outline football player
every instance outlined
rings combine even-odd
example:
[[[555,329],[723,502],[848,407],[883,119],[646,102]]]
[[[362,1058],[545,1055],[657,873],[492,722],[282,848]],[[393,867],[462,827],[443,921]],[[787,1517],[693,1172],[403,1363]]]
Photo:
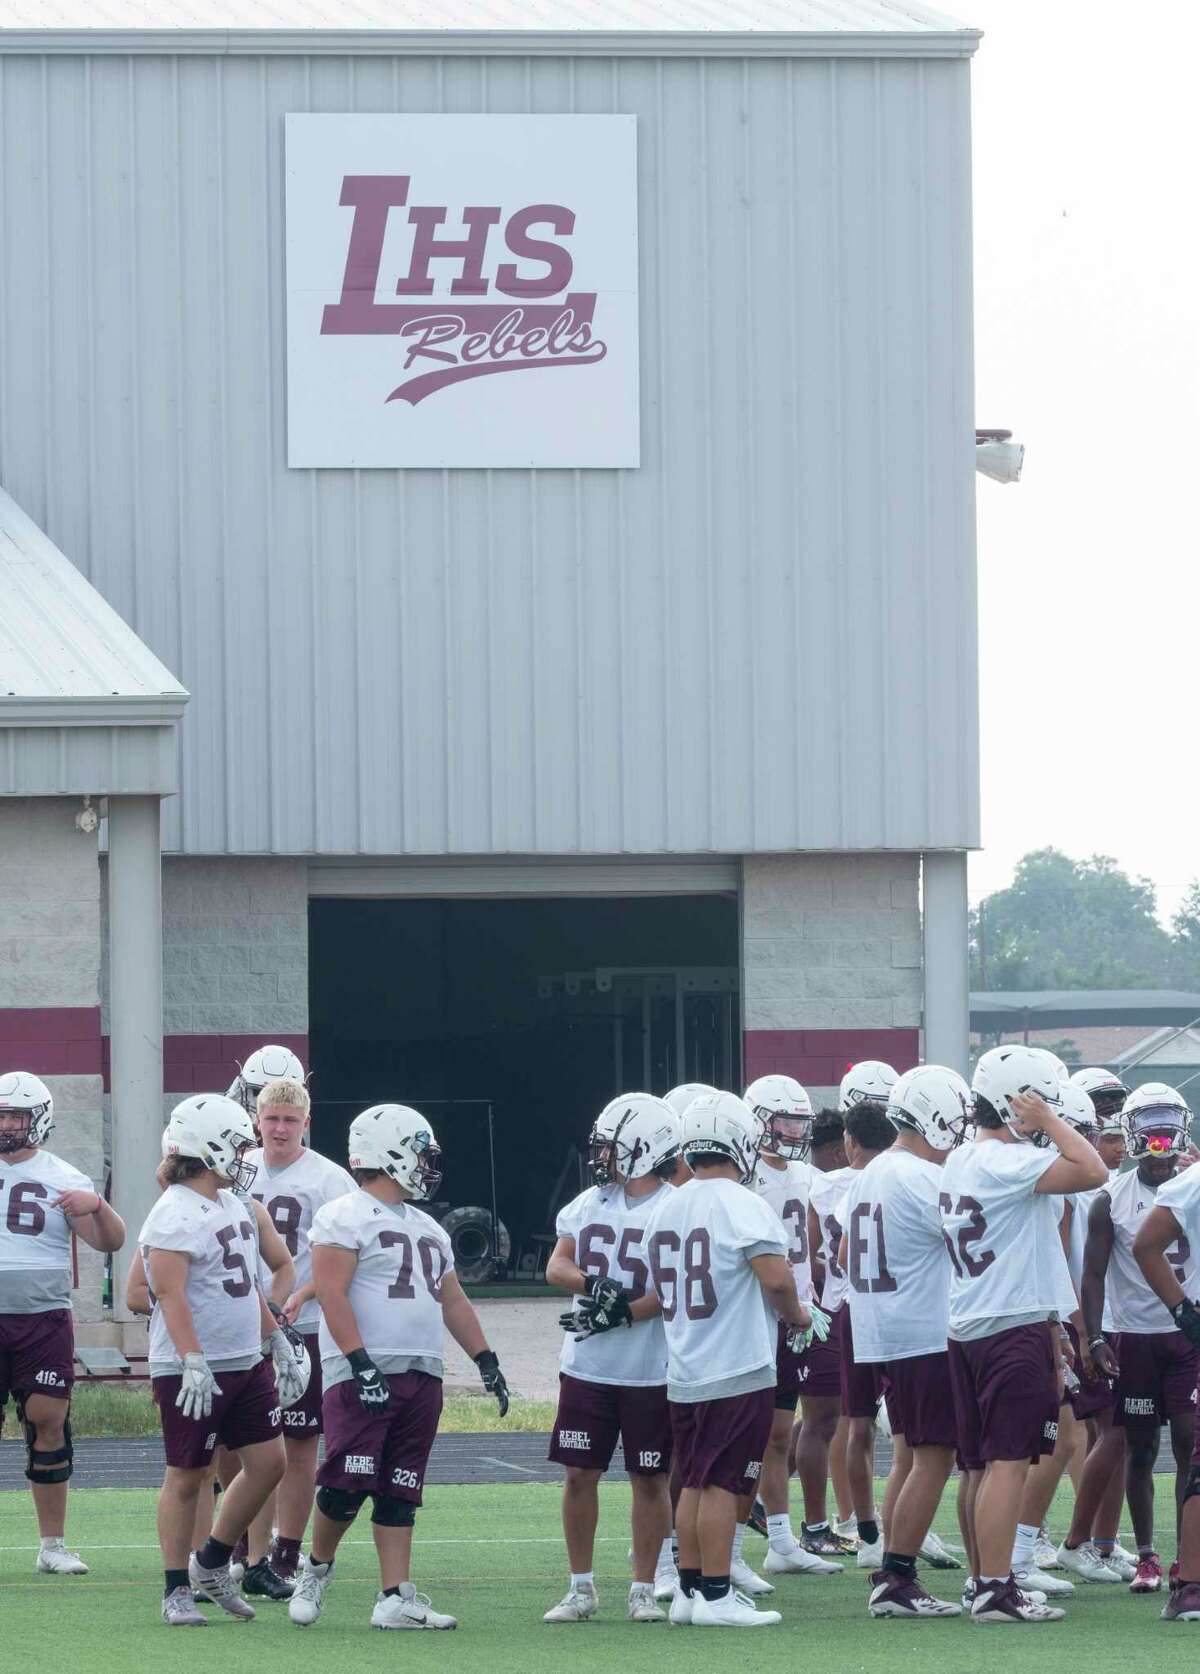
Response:
[[[1060,1082],[1042,1053],[1022,1046],[1000,1046],[982,1054],[974,1075],[976,1138],[951,1152],[944,1167],[938,1204],[950,1257],[949,1355],[959,1453],[966,1477],[959,1503],[972,1566],[971,1620],[987,1623],[1038,1623],[1062,1618],[1062,1611],[1031,1599],[1012,1579],[1011,1559],[1029,1466],[1055,1446],[1059,1403],[1056,1315],[1069,1277],[1059,1231],[1061,1208],[1054,1197],[1103,1185],[1107,1172],[1090,1143],[1061,1119]]]
[[[890,1147],[877,1146],[863,1168],[852,1177],[846,1196],[845,1262],[849,1279],[849,1305],[858,1369],[874,1373],[886,1391],[893,1438],[893,1464],[885,1496],[883,1520],[888,1539],[871,1576],[870,1615],[932,1619],[960,1615],[962,1606],[933,1598],[918,1580],[915,1566],[953,1465],[956,1435],[947,1346],[949,1267],[939,1208],[943,1166],[950,1151],[961,1141],[972,1101],[965,1081],[954,1070],[927,1064],[904,1073],[893,1086],[886,1113],[896,1140]],[[847,1130],[874,1112],[860,1110],[847,1116]]]
[[[349,1167],[358,1189],[326,1203],[315,1215],[309,1234],[316,1298],[320,1308],[319,1339],[324,1384],[323,1421],[327,1449],[319,1471],[310,1554],[303,1559],[288,1609],[292,1623],[308,1627],[320,1617],[338,1548],[368,1496],[373,1502],[372,1529],[380,1567],[381,1586],[370,1619],[380,1629],[454,1629],[456,1618],[436,1611],[410,1580],[413,1528],[442,1407],[444,1334],[446,1329],[478,1367],[485,1389],[496,1398],[502,1419],[510,1406],[507,1384],[457,1276],[449,1236],[418,1204],[434,1199],[442,1181],[441,1154],[428,1120],[409,1107],[383,1103],[360,1113],[349,1126]]]
[[[227,1096],[242,1105],[253,1121],[257,1122],[257,1105],[259,1094],[270,1083],[288,1081],[305,1085],[307,1080],[302,1063],[291,1050],[279,1045],[267,1044],[251,1054],[228,1089]]]
[[[65,1546],[65,1519],[73,1453],[69,1420],[74,1361],[71,1243],[73,1233],[98,1252],[116,1252],[125,1242],[125,1225],[85,1175],[42,1147],[54,1126],[53,1098],[44,1083],[29,1071],[0,1073],[0,1423],[10,1393],[26,1435],[28,1479],[41,1537],[35,1569],[42,1574],[86,1575],[88,1566]]]
[[[346,1171],[307,1146],[311,1113],[310,1096],[302,1082],[288,1079],[268,1082],[258,1093],[256,1126],[263,1143],[245,1159],[258,1170],[251,1196],[260,1205],[294,1262],[294,1287],[279,1311],[284,1322],[301,1336],[308,1348],[312,1371],[303,1399],[282,1414],[287,1467],[276,1497],[265,1506],[248,1533],[248,1561],[243,1580],[243,1593],[277,1598],[290,1596],[290,1586],[282,1591],[276,1583],[293,1581],[313,1500],[322,1407],[322,1386],[317,1336],[320,1315],[313,1284],[309,1234],[315,1213],[325,1204],[354,1190],[354,1182]],[[273,1512],[276,1534],[268,1554]],[[263,1275],[264,1289],[270,1284],[269,1267]]]
[[[1113,1180],[1119,1172],[1126,1156],[1125,1132],[1122,1111],[1130,1090],[1112,1071],[1090,1066],[1074,1072],[1069,1079],[1090,1096],[1100,1128],[1095,1145]]]
[[[281,1408],[301,1398],[309,1371],[270,1312],[256,1282],[259,1249],[254,1216],[243,1195],[253,1183],[254,1171],[244,1159],[254,1144],[253,1126],[243,1107],[224,1096],[203,1094],[186,1099],[173,1110],[166,1132],[165,1189],[140,1230],[138,1240],[154,1301],[150,1325],[149,1357],[153,1396],[160,1410],[167,1467],[159,1501],[158,1530],[164,1565],[163,1620],[170,1626],[204,1626],[197,1599],[209,1601],[236,1618],[253,1619],[255,1609],[241,1597],[229,1567],[233,1548],[282,1477],[285,1461],[281,1432]],[[199,1551],[188,1554],[199,1494],[218,1441],[239,1456],[240,1470],[223,1497],[211,1533]]]
[[[684,1113],[681,1144],[694,1178],[662,1198],[649,1236],[652,1283],[662,1305],[668,1352],[668,1391],[674,1447],[683,1484],[678,1508],[679,1582],[669,1615],[675,1625],[755,1627],[779,1623],[777,1611],[757,1612],[750,1596],[731,1590],[732,1551],[738,1501],[757,1484],[772,1422],[776,1376],[776,1314],[803,1338],[813,1326],[813,1318],[799,1299],[787,1258],[788,1236],[776,1213],[754,1192],[744,1189],[754,1176],[760,1126],[747,1105],[733,1094],[715,1094],[696,1099]]]
[[[619,1436],[632,1489],[633,1578],[627,1616],[637,1623],[667,1619],[656,1600],[672,1598],[677,1578],[670,1539],[672,1515],[668,1484],[672,1444],[666,1385],[666,1345],[658,1297],[648,1288],[646,1230],[660,1194],[669,1191],[680,1149],[680,1124],[669,1105],[645,1093],[630,1093],[611,1101],[597,1118],[588,1140],[592,1186],[561,1210],[556,1223],[557,1242],[546,1267],[547,1282],[571,1293],[576,1301],[560,1322],[568,1333],[561,1354],[560,1395],[548,1458],[566,1467],[562,1513],[570,1570],[569,1591],[542,1619],[553,1624],[588,1620],[599,1608],[593,1569],[594,1542],[599,1512],[599,1481],[611,1462]]]

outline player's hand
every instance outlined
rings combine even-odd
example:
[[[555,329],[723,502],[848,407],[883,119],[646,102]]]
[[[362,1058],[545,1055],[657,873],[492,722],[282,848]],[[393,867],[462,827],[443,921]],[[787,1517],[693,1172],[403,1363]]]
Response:
[[[621,1285],[611,1278],[601,1278],[590,1275],[585,1278],[585,1293],[586,1303],[599,1307],[611,1305],[616,1299],[625,1294]]]
[[[1200,1347],[1200,1307],[1189,1298],[1185,1297],[1170,1310],[1178,1328],[1194,1346]]]
[[[75,1219],[82,1218],[98,1213],[103,1203],[102,1197],[94,1191],[76,1188],[64,1192],[56,1198],[54,1206],[61,1210],[68,1218]]]
[[[386,1379],[364,1349],[360,1348],[352,1352],[346,1357],[356,1380],[358,1397],[361,1406],[368,1412],[382,1412],[388,1410],[391,1404],[391,1391]]]
[[[1094,1373],[1098,1373],[1103,1377],[1113,1380],[1119,1375],[1119,1363],[1118,1358],[1111,1345],[1104,1338],[1095,1338],[1088,1346],[1091,1361],[1094,1368]]]
[[[500,1368],[497,1355],[491,1349],[486,1349],[474,1356],[485,1390],[497,1399],[500,1419],[503,1419],[509,1411],[510,1397],[507,1383]]]
[[[1180,1158],[1178,1164],[1179,1173],[1192,1166],[1195,1162],[1200,1161],[1200,1149],[1189,1137],[1187,1150]]]
[[[1022,1092],[1011,1096],[1010,1103],[1012,1110],[1017,1119],[1017,1130],[1023,1134],[1031,1134],[1045,1129],[1047,1122],[1053,1119],[1055,1113],[1040,1095],[1030,1092]]]
[[[293,1327],[305,1303],[295,1291],[287,1298],[280,1311],[280,1316],[283,1322]]]
[[[1076,1366],[1076,1357],[1074,1347],[1069,1334],[1060,1323],[1059,1328],[1059,1345],[1061,1358],[1065,1367],[1073,1370]]]
[[[823,1341],[828,1337],[829,1323],[829,1315],[819,1308],[809,1308],[801,1304],[799,1309],[807,1323],[792,1323],[787,1327],[786,1343],[790,1351],[795,1354],[802,1354],[808,1349],[817,1334],[817,1316],[820,1316],[821,1333],[819,1340]]]
[[[628,1293],[619,1286],[613,1286],[583,1301],[579,1311],[582,1318],[586,1319],[590,1334],[600,1334],[621,1326],[632,1327],[631,1299]]]
[[[304,1395],[307,1385],[300,1356],[305,1347],[301,1338],[289,1329],[280,1328],[270,1334],[263,1346],[265,1353],[269,1354],[272,1361],[281,1406],[286,1409],[294,1406]]]
[[[180,1390],[175,1403],[185,1418],[196,1419],[207,1418],[211,1414],[214,1396],[222,1393],[203,1353],[194,1351],[184,1355]]]

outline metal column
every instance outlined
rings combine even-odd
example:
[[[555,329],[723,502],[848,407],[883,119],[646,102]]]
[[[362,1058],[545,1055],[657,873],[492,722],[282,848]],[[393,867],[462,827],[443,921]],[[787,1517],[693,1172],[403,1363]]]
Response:
[[[924,1032],[924,1061],[953,1067],[966,1076],[968,1069],[970,1013],[968,945],[968,908],[966,854],[960,851],[923,854]]]
[[[125,1280],[139,1230],[158,1193],[154,1175],[159,1158],[163,1124],[162,939],[160,804],[158,796],[110,797],[108,805],[108,892],[113,1199],[127,1226],[127,1242],[114,1263],[114,1311],[118,1319],[130,1318],[124,1304]]]

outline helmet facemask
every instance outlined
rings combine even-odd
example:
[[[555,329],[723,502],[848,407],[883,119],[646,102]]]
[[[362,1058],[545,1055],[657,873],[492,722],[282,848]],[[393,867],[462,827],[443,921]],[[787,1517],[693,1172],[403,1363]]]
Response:
[[[1187,1154],[1189,1141],[1187,1117],[1178,1107],[1170,1105],[1144,1107],[1131,1114],[1125,1124],[1128,1155],[1133,1159],[1153,1158],[1162,1160]]]
[[[406,1169],[403,1157],[393,1152],[387,1154],[393,1161],[383,1165],[386,1173],[418,1202],[430,1201],[440,1189],[444,1175],[441,1150],[428,1132],[416,1132],[406,1142],[416,1161]]]
[[[53,1127],[52,1113],[53,1109],[52,1103],[23,1107],[0,1107],[0,1115],[25,1117],[23,1129],[0,1131],[0,1155],[8,1155],[25,1149],[36,1148],[42,1144]]]
[[[755,1113],[761,1125],[761,1136],[757,1149],[762,1153],[775,1155],[787,1161],[805,1161],[810,1153],[814,1119],[812,1115],[757,1107]]]

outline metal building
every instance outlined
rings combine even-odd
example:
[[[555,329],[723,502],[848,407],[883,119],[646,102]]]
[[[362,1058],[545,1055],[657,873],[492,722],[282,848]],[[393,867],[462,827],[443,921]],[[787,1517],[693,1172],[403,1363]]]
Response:
[[[116,1200],[135,1219],[148,1199],[164,1098],[228,1083],[237,1060],[265,1039],[290,1043],[314,1066],[319,1140],[333,1148],[351,1110],[386,1095],[425,1104],[448,1145],[454,1201],[481,1200],[482,1111],[495,1112],[501,1216],[533,1238],[595,1108],[621,1086],[740,1079],[777,1067],[827,1091],[854,1057],[917,1058],[963,1062],[967,1039],[965,851],[978,842],[969,72],[977,35],[908,0],[544,0],[423,0],[419,6],[333,0],[60,0],[0,0],[0,483],[0,985],[0,1057],[50,1076],[82,1153],[114,1159]],[[73,598],[106,601],[124,625],[124,747],[98,751],[93,727],[114,725],[88,644],[61,633],[62,554],[77,571]],[[19,585],[45,635],[8,635]],[[76,829],[85,791],[109,816],[98,832]],[[162,797],[161,920],[152,831]]]

